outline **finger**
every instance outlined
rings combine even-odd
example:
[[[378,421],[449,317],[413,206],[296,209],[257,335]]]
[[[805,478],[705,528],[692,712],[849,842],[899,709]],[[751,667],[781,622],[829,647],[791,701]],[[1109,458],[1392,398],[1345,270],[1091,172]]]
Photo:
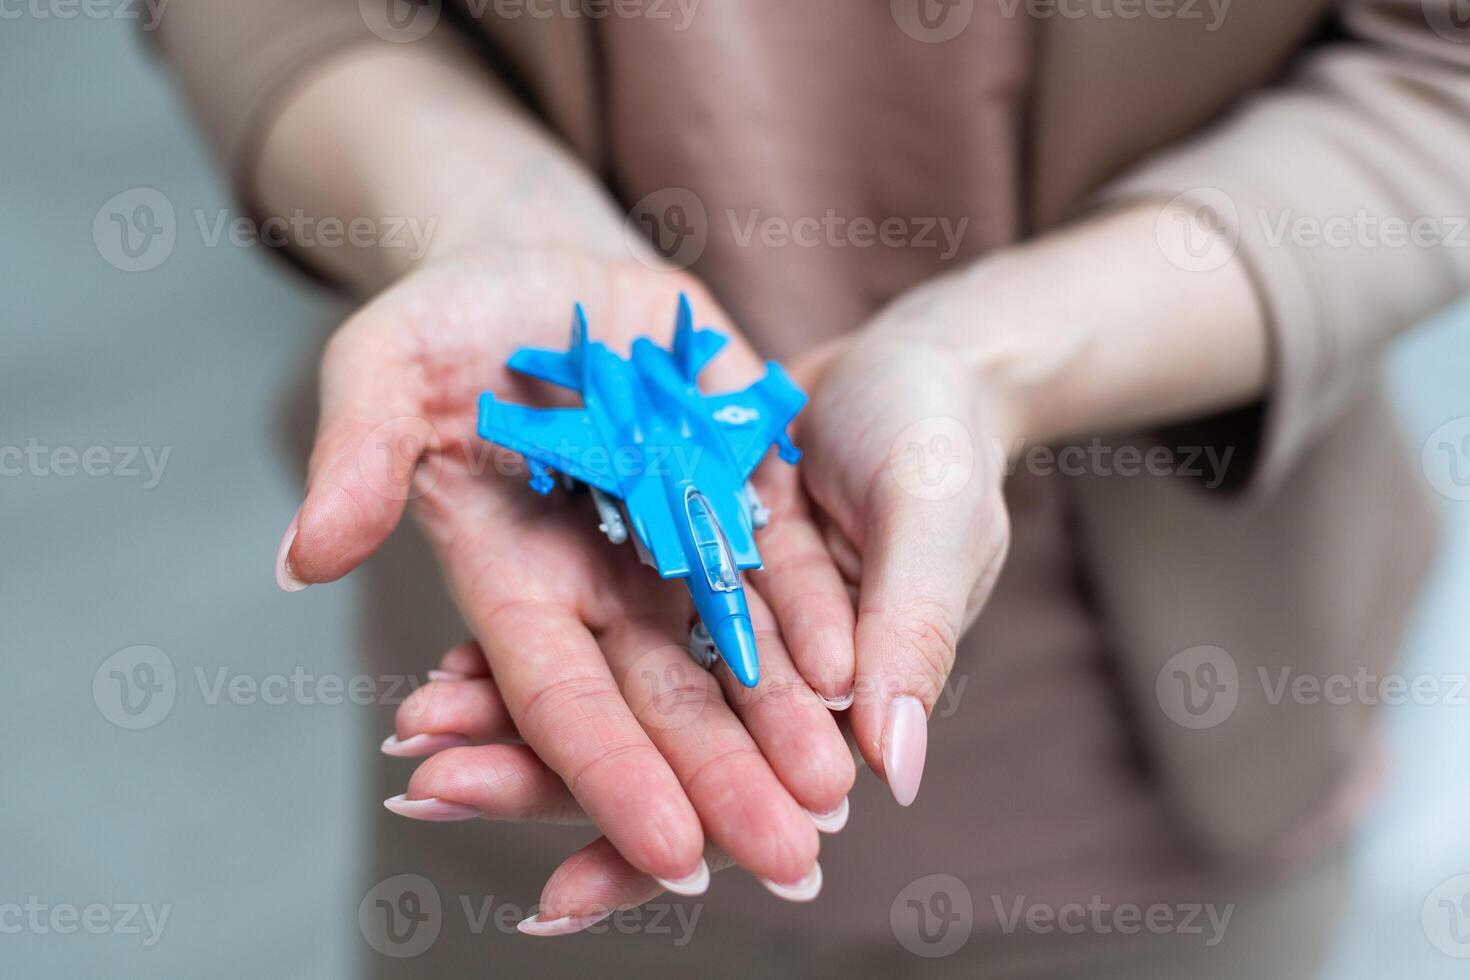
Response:
[[[418,688],[398,706],[395,716],[395,732],[381,747],[385,754],[401,757],[423,757],[453,746],[519,738],[514,723],[493,681],[488,678],[459,680],[436,680]]]
[[[389,343],[385,327],[371,322],[371,310],[342,328],[333,338],[324,356],[321,378],[322,409],[309,465],[305,500],[289,524],[277,553],[276,580],[285,591],[299,591],[314,583],[332,581],[348,573],[375,551],[399,522],[419,458],[437,442],[431,425],[419,416],[419,373],[397,358],[401,344]]]
[[[411,777],[407,792],[384,802],[387,809],[409,818],[441,822],[481,818],[499,820],[583,824],[589,822],[586,814],[558,775],[541,762],[528,747],[516,745],[489,745],[454,748],[442,751],[422,763]]]
[[[749,733],[727,705],[713,676],[690,661],[686,644],[672,638],[688,634],[682,608],[655,618],[616,621],[602,635],[604,647],[627,702],[677,775],[711,839],[776,894],[799,894],[815,880],[818,840],[813,823],[776,776]]]
[[[954,501],[921,500],[890,483],[875,489],[869,510],[871,526],[865,529],[856,638],[858,671],[857,697],[850,716],[859,747],[872,769],[885,777],[898,804],[909,806],[918,794],[927,750],[927,719],[953,667],[956,647],[973,604],[988,593],[1003,560],[1007,534],[1004,514],[974,513],[994,504],[999,495],[948,506]]]
[[[807,812],[817,828],[829,833],[841,829],[847,817],[847,797],[857,775],[853,758],[833,716],[797,670],[779,632],[773,615],[760,595],[748,593],[750,614],[758,645],[762,671],[761,683],[754,689],[747,689],[727,670],[716,670],[725,696],[784,786]]]
[[[837,523],[820,510],[817,515],[817,526],[824,545],[829,552],[847,590],[848,596],[855,607],[857,600],[857,584],[861,579],[861,558],[856,548]]]
[[[535,914],[519,923],[517,929],[528,935],[547,937],[573,934],[584,930],[621,909],[635,907],[651,900],[666,891],[655,879],[639,871],[626,861],[606,837],[597,839],[568,858],[553,874],[544,887]]]
[[[436,670],[428,672],[430,679],[463,679],[489,676],[489,666],[483,650],[477,642],[469,641],[453,648],[445,654]]]
[[[794,473],[788,471],[762,480],[760,490],[764,503],[771,508],[771,524],[759,539],[764,568],[751,573],[751,581],[771,607],[798,671],[834,711],[850,707],[855,669],[854,632],[855,618],[852,601],[832,556],[812,520]]]
[[[599,838],[569,857],[552,875],[543,889],[536,914],[519,924],[520,931],[533,936],[558,936],[580,932],[618,910],[637,907],[650,901],[666,891],[659,883],[631,866],[605,838]],[[734,861],[717,848],[711,847],[707,853],[707,865],[713,874],[734,866]]]
[[[669,881],[685,880],[702,869],[703,834],[699,819],[673,771],[630,711],[593,636],[569,610],[541,602],[509,602],[489,611],[473,601],[465,606],[476,615],[476,624],[502,696],[523,739],[564,781],[585,811],[635,867]]]

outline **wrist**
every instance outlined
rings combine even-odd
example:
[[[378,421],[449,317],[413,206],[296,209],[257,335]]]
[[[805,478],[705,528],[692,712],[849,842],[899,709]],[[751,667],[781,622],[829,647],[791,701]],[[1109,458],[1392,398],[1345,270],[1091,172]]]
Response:
[[[924,347],[931,352],[930,362],[949,371],[962,371],[974,400],[974,414],[984,418],[983,430],[1008,459],[1030,443],[1049,440],[1056,425],[1044,396],[1053,383],[1068,371],[1067,364],[1078,356],[1078,339],[1070,330],[1038,329],[1011,298],[1011,270],[999,268],[1009,260],[997,258],[930,281],[899,298],[865,329],[863,336],[869,343]]]
[[[627,257],[621,214],[593,176],[478,65],[452,45],[423,50],[415,46],[349,48],[320,66],[281,106],[264,137],[253,177],[253,196],[266,216],[304,215],[304,223],[367,227],[367,232],[345,236],[346,247],[317,248],[294,233],[289,242],[318,270],[369,295],[420,267],[468,250],[537,247]]]
[[[539,250],[576,254],[617,262],[636,258],[656,267],[660,261],[650,248],[645,256],[636,253],[638,242],[625,234],[623,216],[611,198],[573,161],[564,157],[559,149],[526,147],[518,157],[484,163],[461,158],[445,172],[430,176],[421,194],[437,217],[438,229],[421,261],[428,263],[468,251]]]
[[[1172,263],[1163,235],[1175,227],[1152,202],[1110,212],[987,258],[966,269],[926,283],[896,302],[878,318],[879,330],[896,330],[948,349],[1008,420],[1012,446],[1046,443],[1077,436],[1131,430],[1203,415],[1247,402],[1264,392],[1268,358],[1266,321],[1252,281],[1238,256],[1203,274]]]

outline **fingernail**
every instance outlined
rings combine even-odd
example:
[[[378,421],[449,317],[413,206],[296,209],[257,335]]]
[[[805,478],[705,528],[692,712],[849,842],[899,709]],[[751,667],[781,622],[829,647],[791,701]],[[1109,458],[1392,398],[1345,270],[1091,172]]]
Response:
[[[785,900],[798,903],[810,901],[817,897],[822,887],[823,879],[820,864],[814,864],[810,872],[798,882],[788,885],[780,884],[765,878],[759,879],[764,887],[773,894]]]
[[[434,822],[446,822],[461,821],[479,818],[482,814],[477,808],[463,804],[440,800],[436,798],[408,799],[404,793],[384,801],[384,806],[396,814],[413,819]]]
[[[701,858],[699,866],[695,872],[683,879],[672,880],[654,876],[655,880],[666,890],[682,896],[696,896],[704,894],[707,890],[711,879],[711,874],[707,863]]]
[[[381,744],[380,751],[389,756],[405,758],[413,758],[429,756],[441,750],[470,744],[470,740],[462,735],[450,733],[420,733],[400,741],[396,735],[391,735]]]
[[[927,747],[927,721],[923,705],[918,699],[910,695],[902,695],[890,702],[883,739],[883,758],[886,776],[895,799],[902,806],[909,806],[915,799],[922,779]]]
[[[854,702],[854,692],[850,690],[846,695],[836,698],[829,698],[825,696],[820,696],[823,702],[831,711],[841,711],[850,708]]]
[[[275,574],[278,586],[284,591],[290,593],[298,592],[308,588],[310,584],[297,577],[291,568],[288,557],[289,552],[298,532],[300,515],[299,510],[288,526],[281,541],[276,559]]]
[[[823,833],[834,834],[841,830],[847,823],[850,809],[848,798],[845,797],[838,807],[827,813],[817,813],[810,810],[806,811],[816,828]]]
[[[533,915],[517,924],[517,929],[522,933],[533,936],[546,937],[562,936],[577,933],[606,918],[612,913],[608,912],[584,916],[569,916],[542,922],[539,915]]]
[[[427,676],[430,681],[457,681],[467,679],[467,675],[455,672],[435,669],[428,672]]]

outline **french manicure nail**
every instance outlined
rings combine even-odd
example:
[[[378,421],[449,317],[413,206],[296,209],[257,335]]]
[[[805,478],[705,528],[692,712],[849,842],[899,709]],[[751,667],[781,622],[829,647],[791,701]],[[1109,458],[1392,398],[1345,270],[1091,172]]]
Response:
[[[924,769],[927,746],[927,721],[923,704],[912,695],[901,695],[890,702],[883,738],[883,759],[886,777],[896,801],[902,806],[909,806],[917,796]]]
[[[385,755],[404,758],[426,757],[444,749],[471,744],[466,736],[452,733],[420,733],[400,741],[395,734],[390,736],[381,744],[380,749]]]
[[[854,702],[855,696],[853,691],[850,690],[846,695],[836,698],[829,698],[825,696],[820,696],[824,704],[832,711],[841,711],[850,708]]]
[[[435,669],[428,671],[427,676],[430,681],[457,681],[467,679],[467,675],[455,672]]]
[[[289,552],[298,532],[300,515],[298,511],[289,524],[279,545],[275,568],[276,583],[284,591],[290,593],[298,592],[308,588],[310,584],[297,577],[291,569],[288,558]]]
[[[608,917],[612,912],[583,916],[569,916],[542,922],[539,915],[533,915],[517,924],[517,929],[524,934],[541,937],[549,937],[575,934]]]
[[[850,811],[849,800],[845,797],[838,807],[828,813],[817,813],[810,810],[806,811],[816,828],[823,833],[834,834],[840,831],[847,823]]]
[[[468,805],[441,800],[436,798],[408,799],[404,793],[384,801],[384,806],[392,812],[408,818],[432,822],[448,822],[461,821],[479,818],[482,813],[476,808]]]
[[[780,884],[765,878],[759,879],[764,887],[773,894],[785,900],[798,903],[807,902],[816,898],[822,888],[823,878],[820,864],[814,864],[810,872],[797,882],[789,885]]]
[[[701,858],[699,866],[695,872],[683,879],[672,880],[654,876],[655,880],[666,890],[678,895],[690,897],[701,895],[707,891],[711,878],[711,872],[705,860]]]

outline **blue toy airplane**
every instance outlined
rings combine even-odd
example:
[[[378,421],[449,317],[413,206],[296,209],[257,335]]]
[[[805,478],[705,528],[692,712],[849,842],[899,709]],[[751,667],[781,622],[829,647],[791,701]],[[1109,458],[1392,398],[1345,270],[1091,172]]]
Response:
[[[698,391],[697,376],[727,343],[717,331],[695,329],[689,299],[680,295],[673,348],[667,351],[645,337],[635,340],[628,360],[589,340],[586,316],[580,304],[575,307],[570,350],[561,352],[522,348],[507,362],[512,370],[580,392],[583,408],[539,409],[501,403],[488,391],[480,399],[478,426],[480,437],[524,455],[531,473],[531,488],[546,495],[554,488],[553,469],[571,484],[589,487],[601,521],[599,529],[615,544],[626,542],[630,524],[640,557],[664,578],[684,578],[701,621],[691,632],[690,653],[705,666],[712,666],[716,652],[745,687],[758,685],[759,661],[739,570],[760,568],[761,560],[752,535],[770,519],[748,480],[773,444],[785,462],[795,464],[801,456],[785,431],[807,400],[778,364],[769,362],[764,378],[741,392],[710,396]]]

